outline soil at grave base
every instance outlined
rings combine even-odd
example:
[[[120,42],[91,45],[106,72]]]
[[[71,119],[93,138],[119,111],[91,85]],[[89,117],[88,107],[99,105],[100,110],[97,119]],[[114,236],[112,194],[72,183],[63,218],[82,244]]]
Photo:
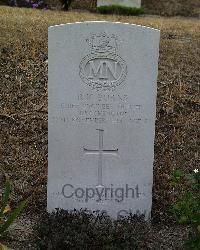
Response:
[[[40,240],[40,235],[37,234],[37,225],[41,223],[39,215],[35,216],[31,215],[32,216],[23,215],[13,224],[4,242],[7,246],[14,250],[33,250],[38,249],[38,243],[41,239]],[[189,229],[182,226],[174,225],[171,226],[162,224],[158,225],[150,225],[152,226],[147,225],[148,229],[145,233],[149,236],[145,241],[145,248],[141,249],[160,249],[164,250],[183,249],[183,242],[187,237]],[[61,222],[60,227],[63,227],[63,224]],[[52,249],[50,248],[41,248],[44,249]],[[49,244],[51,239],[49,237]],[[79,249],[80,245],[76,248]],[[55,233],[53,237],[56,237]],[[95,247],[90,249],[96,249]]]
[[[107,16],[73,12],[67,13],[52,11],[45,11],[17,8],[0,7],[1,34],[0,39],[1,48],[0,65],[0,101],[1,105],[0,116],[0,169],[9,176],[13,183],[12,207],[21,199],[30,196],[30,202],[25,211],[26,216],[25,221],[36,217],[45,209],[46,203],[47,150],[47,38],[47,27],[54,24],[88,20],[106,20],[140,24],[161,29],[161,37],[159,69],[155,153],[154,187],[153,198],[153,213],[154,221],[162,223],[162,229],[156,228],[156,235],[163,235],[161,242],[156,238],[158,245],[167,244],[168,235],[174,236],[169,240],[180,245],[179,237],[183,239],[178,233],[179,227],[173,228],[163,225],[172,221],[167,208],[176,200],[179,193],[170,186],[170,180],[173,169],[180,168],[187,172],[192,171],[199,164],[197,137],[199,130],[199,98],[200,66],[198,52],[200,37],[199,31],[200,25],[197,19],[149,17],[139,17]],[[18,242],[10,240],[14,249],[16,244],[27,244],[28,238],[23,241],[23,228],[18,238]],[[184,236],[184,227],[181,232]]]

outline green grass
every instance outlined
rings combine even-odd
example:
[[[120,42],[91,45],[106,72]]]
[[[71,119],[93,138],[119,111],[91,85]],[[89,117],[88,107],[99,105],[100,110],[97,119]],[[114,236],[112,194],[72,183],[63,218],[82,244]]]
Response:
[[[102,14],[110,14],[125,15],[130,16],[135,15],[139,15],[144,13],[144,12],[143,8],[129,7],[117,5],[110,5],[108,6],[101,6],[97,7],[97,11]]]

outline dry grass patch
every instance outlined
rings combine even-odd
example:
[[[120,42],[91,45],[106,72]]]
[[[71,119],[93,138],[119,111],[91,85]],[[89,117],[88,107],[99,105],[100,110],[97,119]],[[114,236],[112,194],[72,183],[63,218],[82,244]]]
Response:
[[[200,123],[199,101],[200,64],[199,60],[200,34],[200,23],[195,19],[150,17],[134,17],[112,16],[72,12],[67,13],[52,11],[46,11],[1,7],[0,12],[0,40],[1,48],[0,115],[0,168],[9,175],[14,184],[15,194],[12,201],[16,201],[25,196],[30,195],[35,188],[37,189],[32,198],[32,202],[26,212],[38,212],[46,206],[47,147],[47,30],[48,26],[63,23],[91,20],[98,20],[117,21],[150,26],[161,30],[160,58],[159,63],[158,92],[155,151],[154,190],[154,198],[153,215],[158,220],[166,220],[168,216],[168,208],[177,197],[170,185],[170,174],[175,169],[180,168],[188,172],[199,165],[199,153],[198,139]]]
[[[145,9],[145,13],[157,14],[160,15],[169,15],[167,16],[174,15],[194,16],[196,15],[198,16],[200,13],[200,1],[198,0],[152,0],[142,0],[142,5],[143,5]]]

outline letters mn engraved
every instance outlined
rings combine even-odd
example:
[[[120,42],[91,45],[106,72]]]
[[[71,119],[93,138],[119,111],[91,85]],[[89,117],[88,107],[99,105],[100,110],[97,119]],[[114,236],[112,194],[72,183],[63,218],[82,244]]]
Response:
[[[93,154],[98,155],[98,182],[97,186],[103,186],[102,175],[102,166],[103,156],[104,154],[117,155],[118,151],[118,149],[111,149],[109,150],[103,149],[103,134],[104,130],[102,129],[97,129],[98,132],[99,130],[99,148],[97,149],[86,149],[85,147],[83,148],[86,155],[87,154]]]
[[[124,81],[126,77],[127,73],[127,67],[126,63],[117,53],[117,37],[114,35],[110,35],[110,36],[105,33],[98,34],[93,34],[90,38],[86,40],[89,44],[91,52],[91,54],[85,56],[82,60],[79,66],[80,71],[79,74],[83,82],[95,90],[115,90],[117,86],[121,85]]]
[[[94,76],[98,77],[97,76],[98,72],[100,72],[99,77],[99,79],[104,79],[108,80],[109,78],[108,73],[108,69],[114,78],[115,79],[117,79],[117,68],[118,62],[114,62],[114,68],[113,68],[111,63],[104,60],[103,61],[102,59],[96,69],[94,62],[95,61],[89,61],[90,67],[89,65],[90,71],[90,73],[88,77],[90,79],[94,79]]]

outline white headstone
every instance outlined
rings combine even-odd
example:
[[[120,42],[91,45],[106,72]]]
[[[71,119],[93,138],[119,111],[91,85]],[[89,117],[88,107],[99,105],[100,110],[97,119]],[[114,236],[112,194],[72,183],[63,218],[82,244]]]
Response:
[[[155,119],[156,111],[157,67],[159,51],[159,43],[160,31],[151,28],[128,24],[104,22],[86,22],[72,24],[60,25],[49,28],[49,84],[48,88],[49,98],[49,146],[48,185],[48,212],[56,208],[71,209],[84,209],[105,211],[114,218],[136,212],[145,213],[147,218],[151,212],[152,198]]]
[[[128,7],[135,7],[140,8],[141,6],[141,0],[97,0],[97,7],[102,6],[117,5]]]

